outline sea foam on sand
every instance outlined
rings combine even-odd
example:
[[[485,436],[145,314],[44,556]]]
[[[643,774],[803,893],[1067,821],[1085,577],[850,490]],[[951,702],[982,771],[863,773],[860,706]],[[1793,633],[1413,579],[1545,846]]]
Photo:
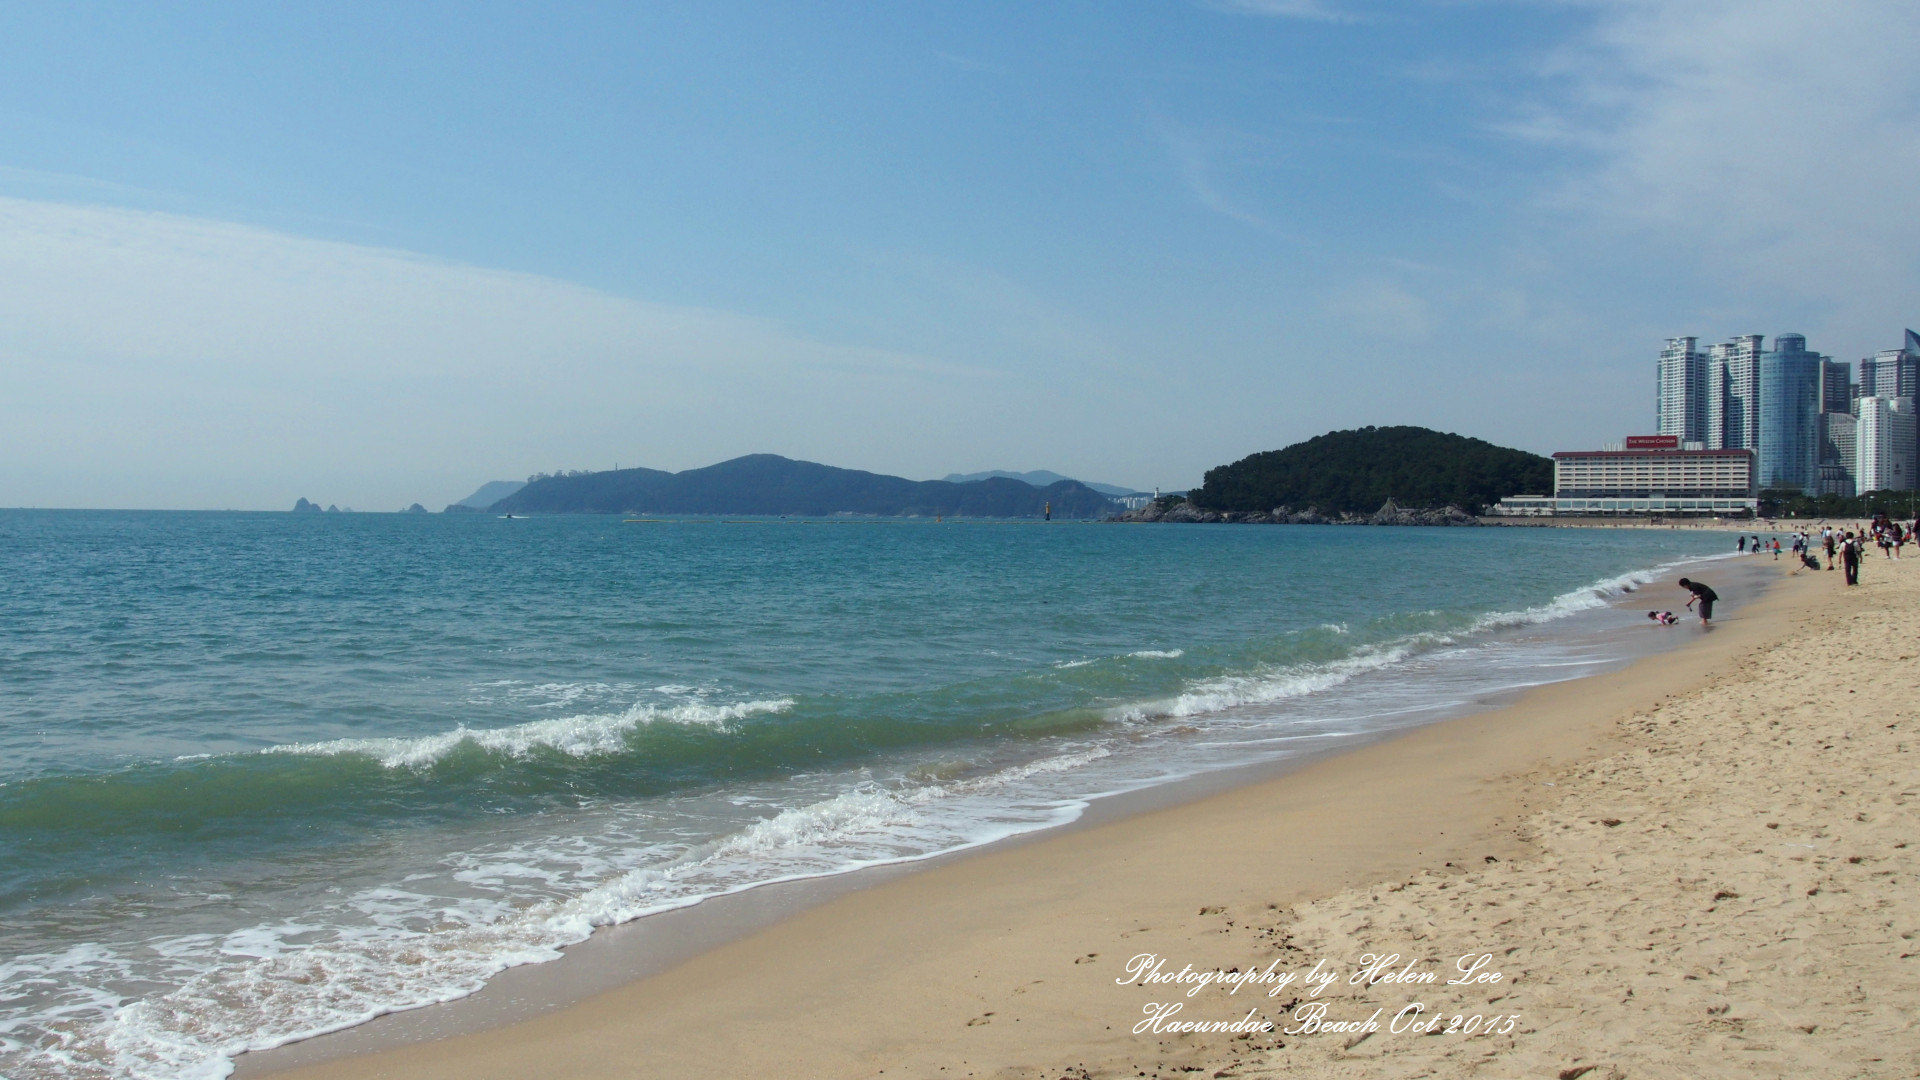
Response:
[[[1920,787],[1910,708],[1916,647],[1901,626],[1920,600],[1920,568],[1879,562],[1859,590],[1808,573],[1708,635],[1688,625],[1699,644],[1611,676],[1543,688],[1510,709],[1434,725],[1273,781],[894,880],[794,918],[717,955],[515,1028],[322,1065],[307,1077],[500,1075],[616,1076],[641,1056],[664,1074],[696,1075],[704,1065],[737,1074],[930,1075],[959,1061],[976,1074],[1096,1076],[1183,1073],[1253,1077],[1907,1077],[1920,1056],[1920,982],[1912,974],[1920,938],[1920,828],[1911,809]],[[1250,1011],[1227,978],[1191,997],[1127,978],[1127,959],[1148,952],[1196,970],[1425,968],[1448,973],[1436,981],[1327,979],[1325,993],[1252,1005],[1276,1030],[1219,1030]],[[1173,1001],[1198,1028],[1131,1030]],[[1450,980],[1460,958],[1489,957],[1476,979]],[[1301,1008],[1322,1010],[1322,1022],[1302,1024]],[[1415,1004],[1416,1022],[1391,1028]]]

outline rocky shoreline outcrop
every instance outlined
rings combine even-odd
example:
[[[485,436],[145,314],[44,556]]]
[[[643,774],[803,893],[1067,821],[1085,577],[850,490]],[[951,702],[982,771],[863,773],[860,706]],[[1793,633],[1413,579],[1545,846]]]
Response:
[[[1104,520],[1111,522],[1289,524],[1325,525],[1450,526],[1471,526],[1480,524],[1476,516],[1459,506],[1423,509],[1404,509],[1389,500],[1373,514],[1340,513],[1327,514],[1312,506],[1298,511],[1282,505],[1270,511],[1238,511],[1216,512],[1197,507],[1185,499],[1163,498]]]

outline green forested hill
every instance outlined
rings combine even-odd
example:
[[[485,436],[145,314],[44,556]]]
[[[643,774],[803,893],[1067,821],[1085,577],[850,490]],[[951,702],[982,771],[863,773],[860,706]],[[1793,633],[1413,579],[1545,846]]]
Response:
[[[1299,510],[1314,506],[1324,513],[1372,513],[1390,498],[1404,509],[1454,505],[1473,512],[1510,494],[1552,492],[1552,460],[1524,451],[1496,446],[1483,440],[1411,426],[1393,426],[1331,432],[1279,450],[1258,453],[1206,472],[1204,485],[1188,494],[1194,506],[1211,511],[1267,511],[1283,506]]]

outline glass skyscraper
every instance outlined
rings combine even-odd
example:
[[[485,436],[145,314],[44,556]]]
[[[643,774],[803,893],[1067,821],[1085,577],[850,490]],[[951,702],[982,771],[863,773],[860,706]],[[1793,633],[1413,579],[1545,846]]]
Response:
[[[1850,367],[1845,361],[1829,359],[1822,360],[1821,407],[1822,413],[1851,413],[1856,395]]]
[[[1777,334],[1773,349],[1760,355],[1758,367],[1758,487],[1762,490],[1791,490],[1814,494],[1818,488],[1821,441],[1820,420],[1824,356],[1806,351],[1804,336],[1796,334]]]

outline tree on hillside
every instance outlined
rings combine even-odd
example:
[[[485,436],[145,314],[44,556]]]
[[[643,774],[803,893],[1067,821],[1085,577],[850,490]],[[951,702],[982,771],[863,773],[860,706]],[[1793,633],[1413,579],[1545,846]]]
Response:
[[[1188,496],[1195,506],[1212,511],[1267,511],[1283,506],[1299,510],[1312,506],[1324,513],[1372,513],[1390,499],[1402,508],[1427,508],[1452,505],[1475,511],[1511,494],[1551,492],[1553,463],[1548,458],[1470,438],[1411,425],[1334,431],[1279,450],[1258,453],[1206,472],[1204,484]]]

